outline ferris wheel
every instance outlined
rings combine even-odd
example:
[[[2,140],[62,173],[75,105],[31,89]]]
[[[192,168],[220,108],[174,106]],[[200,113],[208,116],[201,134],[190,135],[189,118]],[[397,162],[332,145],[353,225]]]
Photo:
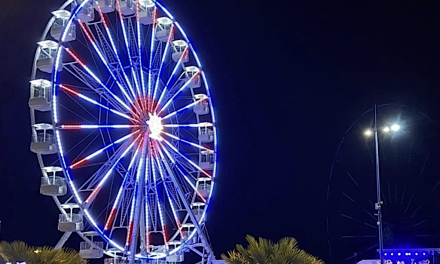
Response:
[[[431,248],[440,246],[440,176],[440,167],[438,161],[440,157],[440,142],[438,138],[439,125],[421,112],[402,105],[394,104],[378,105],[378,130],[381,190],[383,225],[383,241],[385,249]],[[355,263],[363,259],[373,259],[377,257],[378,241],[377,215],[375,215],[376,189],[375,166],[375,148],[374,141],[365,130],[371,128],[374,120],[372,108],[353,122],[348,128],[338,146],[330,172],[327,195],[327,225],[328,247],[332,263]],[[400,123],[401,129],[394,133],[390,128],[393,123]]]
[[[30,100],[32,134],[31,151],[37,154],[42,173],[40,193],[53,198],[60,211],[57,229],[65,233],[56,246],[60,248],[74,232],[82,238],[80,253],[85,258],[100,258],[104,254],[128,262],[158,260],[170,263],[183,262],[185,253],[190,252],[201,259],[199,263],[211,263],[214,259],[205,225],[206,213],[211,199],[216,171],[217,144],[215,119],[208,82],[194,47],[179,24],[164,6],[154,0],[69,0],[54,12],[44,31],[36,51],[30,85],[31,93]]]

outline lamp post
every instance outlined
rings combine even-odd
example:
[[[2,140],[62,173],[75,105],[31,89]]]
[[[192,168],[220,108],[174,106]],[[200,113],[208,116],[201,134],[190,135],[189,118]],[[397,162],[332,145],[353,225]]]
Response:
[[[374,124],[373,131],[367,129],[364,134],[367,136],[370,136],[374,134],[375,146],[375,158],[376,180],[377,201],[375,204],[375,209],[377,212],[377,221],[379,241],[379,246],[380,264],[384,264],[383,253],[383,245],[382,210],[382,206],[383,202],[381,199],[380,175],[379,164],[379,141],[378,137],[377,114],[377,107],[375,104],[374,111]],[[394,124],[390,127],[387,126],[383,128],[383,133],[394,132],[400,130],[400,126],[398,124]]]

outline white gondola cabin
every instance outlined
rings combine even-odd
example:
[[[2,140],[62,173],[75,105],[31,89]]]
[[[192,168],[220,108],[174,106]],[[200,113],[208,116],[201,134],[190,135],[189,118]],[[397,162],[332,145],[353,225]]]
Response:
[[[58,48],[58,43],[55,42],[50,40],[47,40],[36,43],[38,44],[40,49],[39,56],[36,63],[36,67],[41,71],[48,73],[52,73],[53,67],[54,65],[56,52]],[[60,59],[59,64],[58,71],[62,71],[62,62]]]
[[[50,33],[53,38],[59,41],[69,18],[71,14],[69,11],[65,10],[59,10],[52,12],[55,18],[54,22],[52,25]],[[72,24],[69,28],[68,32],[67,32],[65,37],[64,40],[66,42],[72,41],[76,39],[76,28],[75,24]]]
[[[129,16],[135,14],[136,2],[135,0],[120,0],[120,5],[121,13],[126,16]]]
[[[76,18],[76,19],[86,23],[92,22],[95,18],[95,14],[93,5],[91,1],[88,1],[88,2],[84,4],[82,9],[77,13]],[[87,0],[76,0],[72,3],[71,8],[72,6],[72,11],[76,10],[77,6],[81,4]]]
[[[198,115],[204,115],[209,113],[209,108],[208,97],[204,94],[197,94],[193,96],[196,101],[198,101],[200,102],[195,105],[194,104],[193,111]]]
[[[172,20],[166,17],[161,17],[157,19],[156,32],[156,39],[160,41],[165,42],[169,40],[173,40],[173,36],[172,35],[170,39],[170,34],[172,34],[172,30],[173,22]]]
[[[179,251],[171,255],[169,255],[166,257],[166,261],[169,263],[180,263],[184,261],[184,256],[183,252],[179,252]],[[181,246],[182,242],[180,241],[170,241],[168,244],[168,250],[171,251],[172,251],[180,246]]]
[[[79,213],[80,207],[79,205],[73,203],[70,203],[62,205],[62,207],[66,212],[66,214],[60,214],[59,217],[58,226],[58,230],[64,232],[73,232],[82,231],[84,226],[83,221],[83,215]]]
[[[203,127],[202,125],[199,129],[199,134],[198,138],[200,142],[204,143],[208,143],[213,142],[214,138],[214,133],[212,129],[211,128],[213,125],[210,123],[203,123]]]
[[[198,194],[202,196],[205,200],[206,199],[208,198],[211,191],[211,182],[212,182],[211,178],[205,177],[200,177],[197,181],[197,190]]]
[[[144,24],[145,25],[149,25],[153,24],[155,16],[156,8],[154,3],[150,0],[139,0],[139,11],[138,15],[140,23]]]
[[[66,180],[62,177],[58,176],[57,173],[59,173],[63,171],[64,170],[60,167],[45,167],[43,168],[44,176],[41,178],[40,193],[47,196],[62,196],[66,194],[67,193],[67,189]]]
[[[182,237],[182,239],[188,239],[191,234],[195,229],[195,225],[191,223],[184,223],[186,224],[182,224],[181,227],[182,233],[181,231]]]
[[[109,13],[114,11],[115,9],[115,0],[96,0],[98,1],[94,1],[94,6],[97,11],[101,10],[101,12],[105,13]]]
[[[200,221],[203,215],[204,209],[206,204],[203,202],[195,202],[191,203],[192,212],[194,216],[198,222]]]
[[[189,54],[188,45],[185,41],[181,40],[177,40],[172,42],[172,50],[173,48],[172,57],[173,61],[177,63],[181,58],[181,62],[184,63],[188,62],[189,60]]]
[[[214,168],[214,152],[212,151],[204,150],[202,151],[201,152],[201,158],[199,166],[204,170],[213,170]]]
[[[51,124],[35,124],[32,128],[32,140],[30,148],[33,153],[45,155],[52,154],[53,154],[57,153],[57,149],[53,134],[53,128]]]
[[[31,93],[30,98],[28,102],[29,107],[35,110],[42,111],[50,111],[51,109],[50,95],[52,83],[50,81],[42,79],[37,79],[39,80],[34,80],[30,81],[30,87]]]
[[[99,237],[98,233],[94,231],[90,231],[88,232],[84,232],[83,235],[87,238],[93,243],[91,244],[87,242],[80,242],[80,249],[79,253],[82,258],[89,259],[98,259],[103,257],[103,253],[104,243],[101,241],[95,241],[95,237]]]
[[[190,66],[185,68],[185,73],[184,71],[185,79],[186,81],[190,81],[188,85],[189,88],[199,88],[201,85],[201,81],[200,72],[199,68],[194,66]]]

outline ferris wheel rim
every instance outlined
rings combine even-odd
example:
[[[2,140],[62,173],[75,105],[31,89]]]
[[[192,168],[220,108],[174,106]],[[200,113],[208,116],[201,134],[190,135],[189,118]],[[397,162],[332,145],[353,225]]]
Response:
[[[329,176],[327,182],[327,194],[326,202],[327,208],[326,219],[327,241],[328,245],[327,245],[330,255],[332,259],[334,258],[333,249],[336,239],[332,236],[332,232],[330,226],[330,218],[335,217],[331,213],[331,203],[330,198],[332,191],[331,184],[334,177],[334,172],[335,166],[338,162],[338,159],[341,149],[345,142],[347,137],[356,125],[360,122],[362,118],[374,111],[374,107],[369,109],[364,112],[353,121],[348,128],[344,133],[339,142],[331,165],[330,170]],[[415,115],[421,116],[423,120],[428,122],[438,128],[438,125],[433,119],[423,112],[416,108],[413,108],[405,104],[395,103],[387,103],[383,104],[377,105],[377,108],[396,107],[411,112]],[[377,248],[378,244],[377,242],[376,244],[371,246],[367,249],[361,252],[357,252],[357,255],[350,256],[344,261],[355,258],[359,255],[371,250],[376,246]]]

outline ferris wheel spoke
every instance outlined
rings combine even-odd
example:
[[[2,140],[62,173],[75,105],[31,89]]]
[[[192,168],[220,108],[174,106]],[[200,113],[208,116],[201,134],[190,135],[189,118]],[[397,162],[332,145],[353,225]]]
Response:
[[[164,65],[164,63],[168,55],[171,44],[172,39],[174,32],[174,25],[173,25],[170,30],[170,31],[165,49],[162,55],[162,57],[159,68],[157,74],[156,79],[154,83],[155,85],[153,91],[153,96],[152,94],[153,103],[156,98],[157,90],[158,90],[158,86],[160,82],[160,78]]]
[[[183,86],[175,93],[172,96],[164,105],[160,110],[158,113],[160,114],[161,113],[165,110],[167,109],[167,108],[178,95],[192,83],[194,79],[198,77],[200,74],[200,72],[198,72],[195,74],[185,82]]]
[[[368,226],[372,228],[376,229],[377,227],[366,222],[345,214],[340,214],[340,216],[341,216],[348,219],[361,224]]]
[[[109,94],[123,107],[134,115],[137,116],[135,112],[124,102],[116,95],[92,72],[80,59],[73,51],[68,48],[64,47],[64,49],[77,63],[81,65],[81,66],[94,80],[95,81]]]
[[[122,153],[116,160],[99,183],[85,201],[86,204],[90,204],[94,200],[101,190],[104,184],[113,172],[115,168],[119,163],[132,148],[134,146],[135,142],[139,140],[140,136],[138,136]]]
[[[357,202],[350,196],[344,192],[341,194],[344,196],[353,203],[361,209],[371,217],[371,218],[375,220],[376,218],[363,206]]]
[[[106,150],[113,146],[123,142],[128,139],[130,138],[137,133],[139,133],[139,130],[129,134],[102,148],[98,150],[79,161],[70,166],[69,168],[72,169],[76,168],[81,165],[95,157],[102,153]]]
[[[197,124],[164,124],[163,127],[174,128],[181,128],[179,127],[188,128],[195,128],[212,127],[213,125],[213,124],[205,122]]]
[[[203,202],[206,202],[206,200],[196,187],[187,176],[178,166],[178,165],[175,161],[171,156],[167,150],[162,145],[158,144],[157,147],[158,145],[157,149],[163,162],[167,162],[162,150],[163,149],[165,153],[166,153],[168,157],[175,166],[176,170],[179,171],[179,172],[185,180],[192,188],[195,191],[199,198],[203,200]],[[177,202],[177,199],[174,200]]]
[[[170,142],[165,139],[162,140],[176,153],[183,158],[184,158],[184,160],[190,164],[195,168],[205,175],[210,178],[213,176],[211,175],[196,164],[191,160],[188,158],[183,154],[176,149]]]
[[[124,178],[119,189],[108,218],[105,225],[104,230],[108,231],[110,228],[114,220],[119,209],[120,203],[121,198],[126,188],[128,182],[131,175],[131,170],[137,159],[137,156],[139,152],[140,148],[139,145],[136,149],[136,150],[132,156],[131,160],[127,169],[127,171],[124,176]]]
[[[110,28],[108,24],[107,19],[103,12],[102,11],[98,1],[95,1],[97,8],[104,25],[107,36],[111,44],[111,46],[117,60],[120,70],[123,74],[126,84],[129,86],[131,94],[135,99],[136,97],[136,93],[125,71],[121,61],[120,58],[117,48],[111,33]]]
[[[174,78],[180,68],[180,64],[181,65],[183,60],[187,55],[189,51],[189,47],[186,47],[184,51],[182,53],[171,74],[167,81],[167,82],[162,90],[161,94],[155,108],[155,112],[156,112],[162,100],[165,95],[166,91],[168,91],[171,82]]]
[[[158,209],[160,222],[162,230],[163,237],[166,248],[168,248],[168,241],[166,233],[164,218],[163,213],[162,204],[160,198],[159,200],[158,185],[156,167],[153,161],[152,159],[151,161],[151,156],[149,156],[149,157],[151,164],[152,170],[153,182],[155,190],[156,202]]]
[[[84,33],[91,44],[95,52],[99,57],[101,61],[106,68],[108,72],[111,76],[120,90],[131,105],[134,105],[133,101],[134,97],[133,98],[127,93],[127,89],[124,87],[122,85],[114,73],[106,59],[100,49],[96,43],[95,38],[93,34],[86,24],[81,22],[82,21],[78,21],[79,24]],[[107,33],[108,32],[108,28],[104,17],[104,24],[106,28]],[[113,41],[110,35],[110,40],[113,45]],[[121,71],[124,71],[122,66],[120,63],[121,69]],[[116,56],[119,62],[120,64],[119,56]],[[128,85],[130,85],[129,83],[128,81]]]
[[[120,24],[124,38],[125,47],[126,47],[127,56],[129,60],[131,72],[135,83],[137,94],[139,96],[142,94],[139,82],[138,76],[135,69],[135,64],[133,60],[131,48],[130,49],[129,36],[127,30],[127,28],[125,24],[123,15],[121,10],[120,1],[118,0],[116,2],[116,6],[118,10]],[[142,75],[142,70],[140,67],[139,74]]]
[[[213,152],[213,150],[203,146],[197,144],[180,138],[176,136],[166,132],[162,131],[162,133],[174,139],[190,145],[194,147],[199,148],[199,149],[208,151]]]
[[[146,160],[146,152],[145,147],[148,143],[143,140],[141,144],[142,146],[142,153],[138,160],[138,164],[134,189],[133,196],[130,213],[129,223],[126,241],[126,247],[130,246],[130,251],[135,253],[135,244],[134,242],[136,238],[138,229],[138,222],[134,222],[136,218],[137,220],[140,213],[139,207],[142,197],[142,187],[144,183],[142,175],[144,169],[145,171],[146,164],[144,164]]]
[[[98,106],[117,115],[125,118],[135,122],[137,122],[139,121],[125,114],[113,109],[103,105],[95,100],[92,99],[70,88],[65,85],[61,84],[59,86],[62,90],[70,93],[77,96],[82,99],[88,102]]]
[[[164,187],[166,195],[168,199],[168,201],[172,210],[173,216],[177,226],[180,231],[181,229],[181,224],[179,219],[177,215],[177,212],[174,205],[170,192],[166,183],[167,181],[165,175],[165,171],[164,173],[163,167],[158,157],[158,155],[154,155],[155,158],[157,166],[159,169],[159,173],[161,177]],[[156,142],[154,149],[155,148],[155,153],[159,153],[159,148],[160,148]]]
[[[57,126],[58,129],[69,130],[91,129],[121,129],[134,128],[138,128],[141,126],[139,125],[122,125],[118,124],[112,125],[99,125],[81,124],[82,125],[74,124],[64,124],[66,125],[61,125]]]
[[[173,112],[163,117],[162,120],[165,120],[181,112],[194,106],[207,100],[207,98],[202,99],[198,100],[197,100],[181,108],[180,109]]]

